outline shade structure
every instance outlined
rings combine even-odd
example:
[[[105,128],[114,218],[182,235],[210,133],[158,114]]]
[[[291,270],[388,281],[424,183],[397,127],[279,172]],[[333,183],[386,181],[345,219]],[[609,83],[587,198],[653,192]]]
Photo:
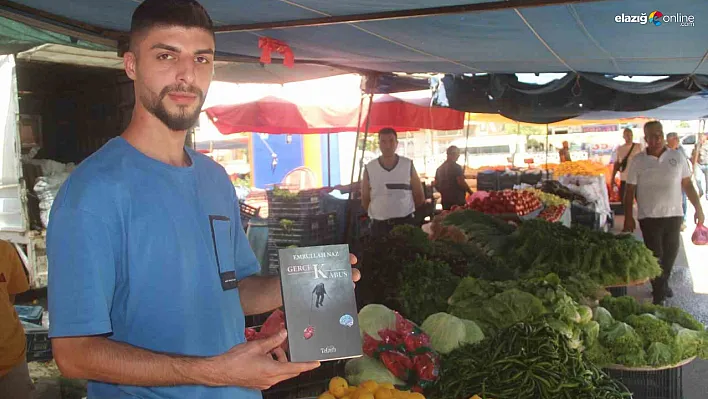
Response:
[[[415,131],[423,129],[438,130],[456,130],[464,128],[464,113],[450,108],[430,107],[431,96],[429,91],[384,95],[375,95],[369,115],[370,121],[369,131],[375,132],[385,127],[390,127],[400,132]]]
[[[299,104],[289,100],[273,96],[269,96],[253,101],[236,104],[212,106],[204,111],[222,134],[229,134],[243,132],[253,132],[273,134],[321,134],[356,131],[359,111],[358,107],[345,105],[309,104]],[[375,132],[384,127],[391,127],[398,131],[416,131],[422,129],[451,130],[462,129],[464,125],[464,113],[446,108],[430,107],[430,94],[421,93],[413,96],[379,95],[374,97],[373,106],[364,101],[363,115],[369,115],[369,132]],[[361,130],[367,126],[366,118],[362,118]],[[370,106],[371,112],[367,112]]]
[[[228,134],[244,132],[253,132],[273,134],[324,134],[345,131],[352,126],[355,131],[358,112],[357,107],[348,107],[342,106],[336,107],[309,105],[300,105],[285,99],[273,96],[268,96],[257,100],[238,104],[212,106],[205,111],[210,119],[222,134]]]
[[[217,24],[217,52],[225,55],[258,58],[262,54],[258,44],[260,37],[270,37],[284,42],[292,48],[296,62],[313,61],[359,69],[386,72],[494,73],[537,72],[589,72],[639,75],[666,74],[675,75],[708,74],[705,39],[708,34],[708,2],[701,0],[629,0],[582,1],[526,0],[503,1],[497,0],[339,0],[256,1],[250,0],[200,0]],[[128,0],[14,0],[1,2],[0,8],[9,17],[30,19],[66,30],[74,30],[79,38],[117,38],[129,30],[131,14],[141,2]],[[664,18],[649,21],[648,16],[658,10]],[[281,59],[281,54],[274,54],[273,59]]]

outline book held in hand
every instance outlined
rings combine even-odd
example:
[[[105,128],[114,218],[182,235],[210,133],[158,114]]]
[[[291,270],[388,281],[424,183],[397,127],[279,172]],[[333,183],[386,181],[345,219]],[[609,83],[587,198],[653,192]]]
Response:
[[[362,356],[362,345],[350,262],[348,245],[329,245],[301,248],[283,249],[279,250],[281,285],[291,362],[325,361]]]

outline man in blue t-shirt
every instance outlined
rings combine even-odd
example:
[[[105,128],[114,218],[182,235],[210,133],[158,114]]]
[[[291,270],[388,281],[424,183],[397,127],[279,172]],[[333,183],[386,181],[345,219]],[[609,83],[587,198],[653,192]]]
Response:
[[[270,338],[246,343],[244,336],[244,314],[262,314],[283,305],[278,278],[256,276],[259,266],[241,227],[236,194],[224,169],[205,156],[184,147],[186,130],[195,124],[213,75],[215,45],[211,19],[195,0],[145,0],[136,10],[132,20],[130,49],[124,56],[125,72],[134,82],[136,100],[132,121],[121,137],[115,138],[82,163],[63,185],[53,205],[48,231],[50,335],[57,364],[65,377],[89,380],[89,398],[161,398],[244,399],[261,397],[260,390],[319,366],[315,363],[289,363],[280,345],[285,338],[285,331]],[[358,280],[358,272],[353,270],[353,280]]]

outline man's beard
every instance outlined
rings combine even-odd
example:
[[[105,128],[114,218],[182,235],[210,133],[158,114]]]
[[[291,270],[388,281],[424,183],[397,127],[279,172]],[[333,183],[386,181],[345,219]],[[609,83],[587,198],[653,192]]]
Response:
[[[170,85],[162,89],[158,96],[153,91],[146,95],[140,96],[141,103],[147,110],[165,124],[170,130],[177,131],[187,130],[195,125],[199,117],[204,100],[203,92],[199,89],[193,86]],[[179,111],[173,114],[168,111],[164,105],[163,100],[170,92],[187,92],[197,95],[198,105],[193,111],[189,112],[187,106],[178,106]]]

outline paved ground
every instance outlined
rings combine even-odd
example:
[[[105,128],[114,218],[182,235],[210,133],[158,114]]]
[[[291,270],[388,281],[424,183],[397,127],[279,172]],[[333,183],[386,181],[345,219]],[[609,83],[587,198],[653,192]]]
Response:
[[[693,213],[692,208],[689,204],[689,215],[688,228],[682,234],[682,244],[670,280],[670,284],[674,292],[675,296],[668,301],[668,305],[680,307],[688,311],[704,324],[708,324],[708,246],[697,246],[692,244],[691,237],[695,225],[691,221]],[[702,360],[696,360],[683,369],[683,381],[684,399],[708,399],[708,361]],[[651,299],[651,285],[647,285],[630,289],[629,294],[640,298]],[[620,231],[625,219],[618,215],[615,219],[615,230]],[[704,200],[703,205],[704,209],[708,211],[708,204]],[[641,237],[641,232],[637,232],[636,236]]]

